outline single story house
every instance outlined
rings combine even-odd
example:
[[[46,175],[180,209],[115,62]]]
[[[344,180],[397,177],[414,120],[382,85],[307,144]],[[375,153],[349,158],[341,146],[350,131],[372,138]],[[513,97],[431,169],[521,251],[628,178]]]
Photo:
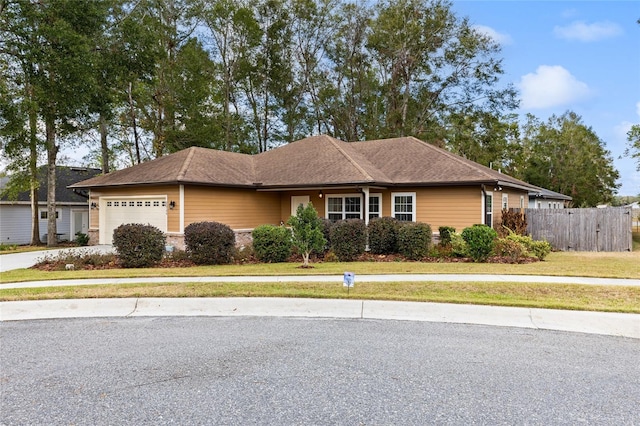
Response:
[[[538,188],[538,189],[529,193],[529,208],[546,209],[562,209],[568,206],[572,199],[572,197],[543,188]]]
[[[76,232],[88,233],[89,222],[88,190],[77,190],[69,189],[68,186],[95,176],[102,172],[98,169],[77,167],[56,166],[56,214],[58,239],[63,240],[74,240]],[[2,177],[0,181],[0,242],[6,244],[31,244],[31,228],[32,224],[31,203],[31,196],[29,191],[20,191],[16,197],[10,197],[4,193],[11,177]],[[38,170],[38,212],[40,237],[42,241],[46,242],[48,216],[47,203],[48,186],[47,179],[47,166],[41,166]]]
[[[123,223],[150,223],[165,232],[169,243],[183,247],[185,227],[194,222],[215,221],[226,224],[236,231],[237,242],[243,243],[254,227],[264,224],[283,224],[296,210],[298,205],[312,202],[320,216],[333,220],[360,218],[367,222],[374,217],[390,216],[400,220],[429,223],[436,234],[439,226],[453,226],[459,231],[474,224],[483,223],[495,227],[500,225],[502,208],[528,208],[529,192],[538,188],[412,137],[347,143],[325,135],[319,135],[300,140],[257,155],[250,155],[193,147],[147,162],[71,185],[72,189],[86,189],[90,191],[89,235],[92,243],[111,244],[114,229]]]

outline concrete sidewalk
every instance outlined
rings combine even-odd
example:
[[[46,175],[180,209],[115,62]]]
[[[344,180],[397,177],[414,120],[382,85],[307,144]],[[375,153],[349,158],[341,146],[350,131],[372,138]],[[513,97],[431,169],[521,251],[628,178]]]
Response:
[[[400,320],[472,324],[564,331],[626,337],[640,339],[640,315],[630,314],[503,307],[415,302],[395,302],[385,301],[272,298],[128,298],[124,299],[94,299],[0,302],[0,321],[64,318],[185,316],[238,317],[250,316]]]
[[[226,276],[162,277],[116,278],[77,279],[71,280],[51,280],[11,283],[0,283],[0,289],[50,287],[85,285],[168,283],[182,283],[249,282],[265,283],[282,282],[334,282],[338,284],[342,283],[343,275],[288,275],[286,276]],[[400,274],[378,275],[356,275],[356,283],[361,282],[462,282],[466,281],[481,282],[510,282],[533,283],[568,284],[614,286],[640,286],[640,279],[595,278],[521,275],[452,274]]]

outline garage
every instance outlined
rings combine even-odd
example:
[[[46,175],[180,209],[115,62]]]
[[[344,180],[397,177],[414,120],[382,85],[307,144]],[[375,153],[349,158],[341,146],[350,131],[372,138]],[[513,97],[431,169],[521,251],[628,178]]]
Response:
[[[134,223],[149,224],[158,228],[163,232],[167,232],[167,222],[166,197],[152,196],[146,197],[105,197],[100,199],[100,244],[112,244],[113,231],[120,225]]]

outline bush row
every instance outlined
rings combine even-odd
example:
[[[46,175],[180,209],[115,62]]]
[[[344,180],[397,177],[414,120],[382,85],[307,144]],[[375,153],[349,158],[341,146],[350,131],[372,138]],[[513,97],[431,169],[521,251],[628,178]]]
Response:
[[[429,224],[399,221],[386,217],[372,220],[367,227],[363,220],[351,219],[335,222],[324,220],[318,222],[326,243],[324,250],[330,250],[329,257],[344,261],[352,261],[365,252],[368,237],[370,250],[374,254],[400,254],[406,258],[416,260],[423,258],[434,252],[432,245],[432,232]],[[542,260],[551,252],[551,245],[545,241],[534,241],[531,237],[520,235],[510,230],[506,236],[499,238],[495,230],[485,225],[474,225],[457,234],[453,227],[439,227],[440,239],[437,250],[439,255],[470,257],[476,262],[484,262],[491,255],[501,256],[514,264],[532,257]],[[150,225],[136,224],[125,224],[114,230],[113,243],[123,267],[145,267],[154,265],[162,259],[165,251],[165,235],[157,228]],[[233,230],[226,225],[215,222],[199,222],[186,226],[184,235],[187,256],[196,264],[223,264],[232,262],[235,251],[235,236]],[[253,229],[253,255],[262,262],[272,263],[286,261],[291,255],[294,247],[291,230],[283,226],[263,225]]]

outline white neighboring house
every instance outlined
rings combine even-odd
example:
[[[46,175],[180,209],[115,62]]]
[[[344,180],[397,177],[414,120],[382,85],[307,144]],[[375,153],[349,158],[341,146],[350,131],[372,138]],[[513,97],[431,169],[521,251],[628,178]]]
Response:
[[[87,234],[88,229],[89,214],[88,191],[67,189],[68,186],[95,176],[101,173],[99,169],[57,166],[56,171],[56,207],[58,240],[62,241],[75,239],[75,234],[79,232]],[[0,180],[0,244],[29,244],[31,240],[31,204],[29,191],[20,192],[14,199],[10,199],[4,192],[11,178],[3,176]],[[40,238],[42,242],[46,242],[47,226],[47,189],[46,166],[41,166],[39,170],[38,209]]]
[[[572,201],[572,197],[543,188],[539,188],[539,190],[529,192],[529,208],[544,209],[564,209]]]

